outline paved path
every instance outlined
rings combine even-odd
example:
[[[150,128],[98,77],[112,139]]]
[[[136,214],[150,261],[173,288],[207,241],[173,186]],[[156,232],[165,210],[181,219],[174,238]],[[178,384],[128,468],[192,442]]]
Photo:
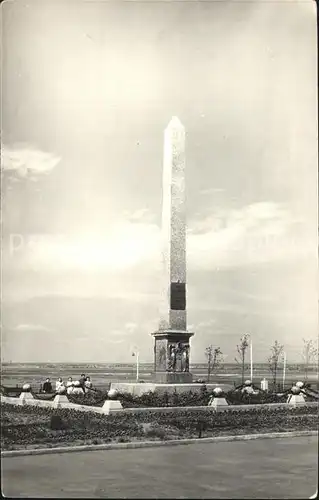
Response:
[[[170,447],[84,452],[68,454],[16,457],[7,457],[2,459],[2,492],[6,497],[77,498],[249,498],[273,498],[277,499],[308,498],[316,491],[318,461],[317,452],[318,440],[316,436],[307,437],[264,439],[253,441],[196,444]]]

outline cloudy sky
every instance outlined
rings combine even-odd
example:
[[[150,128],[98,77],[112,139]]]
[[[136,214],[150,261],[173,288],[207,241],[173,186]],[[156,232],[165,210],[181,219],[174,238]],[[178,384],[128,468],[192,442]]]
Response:
[[[211,1],[110,2],[106,1],[13,0],[2,3],[2,193],[3,218],[2,358],[18,361],[131,361],[131,346],[138,346],[143,361],[152,361],[152,331],[157,328],[160,281],[160,254],[161,186],[164,129],[173,115],[177,115],[186,128],[188,251],[188,324],[196,332],[192,342],[192,361],[202,361],[207,344],[219,345],[232,363],[239,338],[247,331],[253,335],[256,360],[265,361],[271,344],[277,339],[284,344],[289,360],[300,360],[302,337],[317,339],[317,87],[315,2]]]

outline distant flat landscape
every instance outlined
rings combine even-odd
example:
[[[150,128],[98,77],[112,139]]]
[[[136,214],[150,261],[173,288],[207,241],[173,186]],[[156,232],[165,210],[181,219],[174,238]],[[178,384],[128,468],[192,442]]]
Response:
[[[120,381],[133,382],[136,380],[136,367],[135,363],[129,363],[125,364],[117,363],[112,364],[76,363],[2,363],[1,383],[6,386],[14,386],[29,382],[36,389],[42,384],[45,378],[49,377],[54,380],[61,376],[64,380],[71,376],[75,380],[79,378],[82,372],[90,376],[94,386],[100,388],[107,387],[112,382]],[[210,377],[210,383],[216,383],[234,385],[239,385],[241,382],[241,375],[240,368],[236,363],[224,365],[223,370],[217,374]],[[294,382],[304,379],[304,370],[302,365],[291,364],[287,366],[286,379],[286,384],[290,385]],[[262,363],[254,365],[254,383],[259,385],[261,381],[265,376],[270,382],[272,377],[267,365]],[[152,382],[153,363],[141,363],[139,370],[139,381]],[[207,379],[207,365],[204,363],[192,364],[190,371],[192,372],[194,381],[198,379]],[[313,368],[308,374],[308,379],[310,383],[318,384],[318,378],[317,369]],[[281,382],[282,378],[282,367],[278,371],[278,381]],[[248,365],[246,379],[250,378],[249,366]]]

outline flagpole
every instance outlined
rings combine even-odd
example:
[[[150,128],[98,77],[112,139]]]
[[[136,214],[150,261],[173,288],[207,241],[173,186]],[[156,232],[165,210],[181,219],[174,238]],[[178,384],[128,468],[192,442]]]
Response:
[[[253,381],[253,354],[252,341],[252,337],[250,333],[247,333],[246,336],[247,337],[249,338],[250,356],[250,379],[252,383]]]
[[[285,385],[286,371],[286,352],[283,352],[283,392],[284,390]]]
[[[139,378],[139,353],[140,352],[136,351],[136,382],[138,382]]]
[[[139,378],[139,352],[137,348],[133,348],[132,351],[132,356],[136,357],[136,382],[138,382]]]
[[[252,340],[250,336],[250,371],[251,373],[250,372],[251,383],[253,380],[253,355]]]

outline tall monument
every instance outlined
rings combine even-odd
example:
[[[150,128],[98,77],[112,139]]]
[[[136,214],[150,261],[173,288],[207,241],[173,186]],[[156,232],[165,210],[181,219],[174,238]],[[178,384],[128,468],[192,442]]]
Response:
[[[186,293],[186,218],[185,195],[185,130],[178,117],[173,117],[165,130],[164,139],[163,199],[162,210],[162,257],[163,265],[160,316],[159,329],[151,335],[155,337],[154,354],[155,383],[192,383],[192,376],[189,371],[190,357],[190,338],[193,334],[187,330]]]

